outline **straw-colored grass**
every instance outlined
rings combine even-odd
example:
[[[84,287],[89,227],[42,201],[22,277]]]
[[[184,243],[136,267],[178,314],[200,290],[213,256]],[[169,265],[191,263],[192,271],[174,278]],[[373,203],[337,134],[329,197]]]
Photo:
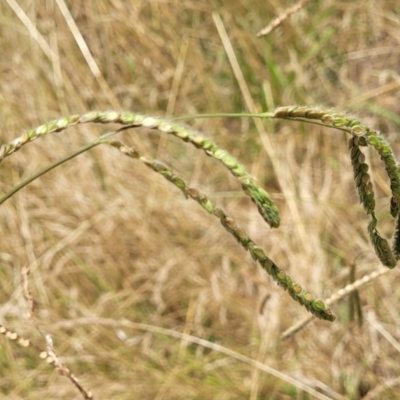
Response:
[[[306,311],[290,298],[215,219],[159,175],[108,146],[97,146],[34,180],[0,206],[1,227],[0,270],[2,286],[0,324],[8,329],[0,339],[0,395],[11,399],[70,398],[127,399],[182,399],[397,398],[398,386],[399,317],[398,270],[383,269],[368,236],[368,218],[359,202],[346,133],[296,121],[225,118],[186,120],[239,160],[280,209],[280,228],[271,230],[236,180],[222,165],[179,139],[150,130],[132,129],[118,133],[118,139],[149,157],[160,160],[238,222],[271,259],[316,296],[323,299],[338,294],[328,302],[338,319],[332,323],[314,319],[305,324]],[[213,113],[265,112],[289,104],[321,105],[351,112],[371,128],[379,130],[397,153],[399,149],[400,112],[399,91],[399,6],[396,0],[377,2],[309,1],[263,38],[255,37],[269,22],[292,7],[294,2],[138,1],[105,0],[84,2],[7,0],[0,3],[0,140],[3,145],[30,129],[57,118],[97,110],[128,110],[163,117]],[[115,128],[86,124],[36,140],[5,159],[0,166],[0,197],[29,177]],[[370,146],[364,152],[375,191],[375,213],[382,238],[391,238],[394,229],[388,206],[393,191],[378,153]],[[294,324],[303,324],[298,332],[283,340]],[[83,393],[59,371],[79,380]],[[366,275],[370,276],[341,292],[337,291]],[[35,345],[15,339],[14,332]],[[357,312],[357,294],[362,308]]]

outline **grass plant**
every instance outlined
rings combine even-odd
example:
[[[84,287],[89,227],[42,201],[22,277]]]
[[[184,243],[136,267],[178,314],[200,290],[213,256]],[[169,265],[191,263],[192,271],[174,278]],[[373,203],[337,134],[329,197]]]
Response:
[[[2,282],[0,317],[0,395],[12,399],[40,398],[187,399],[208,398],[229,399],[312,398],[327,399],[396,398],[398,385],[398,323],[397,262],[400,251],[400,175],[395,155],[399,152],[398,51],[397,45],[399,5],[389,0],[377,11],[375,4],[338,1],[269,4],[249,2],[131,2],[102,0],[82,3],[56,0],[45,3],[8,0],[0,4],[0,44],[2,51],[0,90],[0,204],[1,228],[0,271]]]

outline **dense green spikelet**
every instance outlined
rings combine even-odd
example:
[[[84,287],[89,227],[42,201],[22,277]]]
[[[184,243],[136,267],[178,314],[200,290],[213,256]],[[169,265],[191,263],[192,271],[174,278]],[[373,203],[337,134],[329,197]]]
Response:
[[[396,260],[398,260],[400,257],[400,216],[398,216],[396,220],[395,230],[393,240],[393,244],[392,248],[393,254]]]
[[[390,210],[393,217],[397,217],[399,213],[400,193],[400,175],[398,170],[398,166],[396,161],[392,150],[389,144],[376,132],[370,131],[367,136],[368,140],[368,143],[376,149],[385,165],[385,169],[390,180],[390,185],[393,197],[391,199],[390,206]]]
[[[381,237],[381,236],[376,228],[378,222],[375,213],[375,203],[373,187],[368,170],[369,168],[365,161],[365,157],[359,148],[360,141],[358,137],[352,137],[349,142],[350,155],[354,173],[354,177],[360,200],[367,214],[371,217],[368,227],[368,232],[376,253],[381,262],[387,267],[392,268],[396,265],[396,259],[388,244],[387,240]]]

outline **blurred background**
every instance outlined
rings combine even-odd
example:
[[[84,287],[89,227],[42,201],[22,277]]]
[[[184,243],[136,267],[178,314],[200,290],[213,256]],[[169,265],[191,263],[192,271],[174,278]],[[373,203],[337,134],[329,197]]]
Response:
[[[30,184],[0,207],[0,259],[1,289],[0,323],[46,348],[42,334],[51,334],[57,354],[85,388],[98,399],[317,399],[300,388],[300,384],[321,392],[320,399],[398,398],[400,335],[399,290],[400,278],[397,268],[364,286],[359,293],[363,319],[353,317],[348,296],[331,306],[338,318],[334,323],[315,320],[289,339],[281,340],[281,334],[308,313],[271,280],[211,215],[141,163],[122,156],[116,149],[100,146],[57,168]],[[397,0],[376,1],[313,0],[266,36],[257,38],[256,34],[295,2],[291,1],[89,0],[82,3],[64,0],[5,0],[0,3],[0,143],[7,143],[27,130],[59,117],[94,110],[127,110],[165,117],[202,113],[264,111],[283,105],[319,105],[353,114],[385,136],[398,154],[400,122],[400,6]],[[125,142],[162,161],[231,214],[278,265],[319,298],[327,298],[350,282],[352,269],[357,279],[380,268],[367,234],[367,217],[358,201],[348,151],[348,134],[331,129],[288,121],[218,118],[187,121],[237,157],[269,192],[280,209],[282,221],[279,229],[269,229],[235,179],[216,161],[175,138],[143,129],[132,129],[119,135]],[[0,394],[9,399],[61,399],[82,397],[72,383],[39,358],[37,350],[21,347],[2,336],[0,350]],[[88,124],[35,141],[3,161],[0,170],[0,195],[36,172],[113,128]],[[389,210],[390,186],[378,156],[366,150],[373,176],[381,232],[389,239],[394,229]],[[27,318],[28,307],[23,295],[21,269],[31,266],[30,287],[36,308],[34,322]],[[207,345],[194,343],[193,337],[202,338]],[[255,360],[270,368],[262,370]]]

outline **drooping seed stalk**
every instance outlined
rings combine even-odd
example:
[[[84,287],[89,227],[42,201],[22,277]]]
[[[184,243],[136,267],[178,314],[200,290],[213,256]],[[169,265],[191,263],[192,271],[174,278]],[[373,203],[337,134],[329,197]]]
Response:
[[[383,264],[390,268],[394,268],[399,258],[400,248],[399,230],[400,190],[400,179],[399,168],[390,145],[384,139],[378,132],[363,124],[358,120],[347,115],[330,110],[312,107],[281,107],[274,111],[274,118],[279,118],[306,121],[304,122],[317,120],[328,126],[344,129],[353,136],[349,144],[350,154],[354,173],[354,177],[360,200],[365,210],[370,217],[370,221],[368,225],[368,230],[372,244],[378,257]],[[390,210],[391,214],[396,220],[396,226],[392,249],[390,247],[386,239],[382,238],[376,227],[378,222],[375,213],[375,204],[373,187],[368,172],[368,166],[365,161],[365,157],[360,150],[360,146],[367,146],[371,145],[378,153],[385,166],[385,169],[390,180],[390,184],[392,195],[390,202]]]
[[[252,176],[248,173],[243,165],[234,157],[225,150],[220,149],[215,143],[192,129],[164,119],[129,112],[121,113],[113,111],[105,112],[93,111],[82,115],[75,115],[52,121],[27,132],[9,144],[3,145],[0,149],[0,162],[9,155],[18,150],[24,145],[36,139],[49,133],[62,131],[71,126],[89,122],[98,123],[117,123],[134,127],[144,127],[158,130],[162,132],[174,135],[184,141],[189,142],[197,148],[202,149],[208,155],[222,162],[240,182],[244,191],[254,202],[265,221],[272,227],[278,227],[280,222],[279,212],[268,193],[263,189],[257,186]]]
[[[251,254],[252,258],[260,264],[275,281],[287,291],[293,299],[302,305],[315,316],[321,319],[333,321],[335,317],[322,301],[314,298],[312,294],[304,289],[282,270],[270,259],[266,255],[264,251],[250,238],[242,227],[231,217],[218,207],[206,196],[196,189],[189,187],[183,179],[175,174],[164,164],[156,160],[149,159],[140,154],[136,149],[127,146],[121,142],[116,140],[110,140],[109,143],[123,153],[132,158],[138,159],[143,162],[150,168],[160,174],[166,179],[172,183],[182,191],[185,196],[191,198],[200,204],[206,211],[219,219],[223,227]]]

